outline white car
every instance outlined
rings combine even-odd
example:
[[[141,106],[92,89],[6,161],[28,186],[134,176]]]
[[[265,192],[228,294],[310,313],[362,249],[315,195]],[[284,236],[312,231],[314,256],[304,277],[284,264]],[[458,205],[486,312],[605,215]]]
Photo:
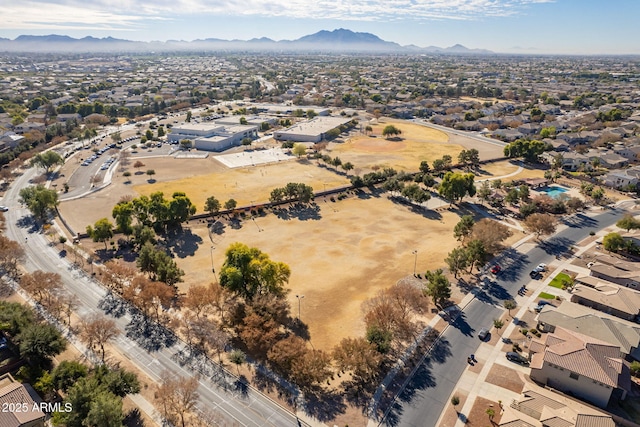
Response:
[[[6,212],[10,209],[8,207],[4,206],[0,206],[0,211],[2,212]]]
[[[542,272],[546,271],[546,264],[542,263],[541,263],[533,270],[536,272]]]

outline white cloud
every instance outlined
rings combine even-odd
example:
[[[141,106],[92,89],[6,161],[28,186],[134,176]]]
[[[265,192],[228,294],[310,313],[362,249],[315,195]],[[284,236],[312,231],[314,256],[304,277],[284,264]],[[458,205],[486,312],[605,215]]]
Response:
[[[511,16],[519,13],[534,3],[546,3],[554,0],[316,0],[109,0],[83,1],[79,0],[26,0],[3,7],[3,25],[4,29],[87,28],[98,30],[124,30],[136,28],[149,19],[167,19],[187,15],[282,17],[305,19],[326,19],[358,21],[394,21],[402,19],[421,20],[471,20],[499,16]]]

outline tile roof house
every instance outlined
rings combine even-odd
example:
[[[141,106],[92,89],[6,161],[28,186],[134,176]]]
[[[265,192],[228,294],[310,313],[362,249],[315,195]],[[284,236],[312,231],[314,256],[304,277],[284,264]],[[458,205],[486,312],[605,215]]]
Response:
[[[5,427],[44,427],[44,423],[46,414],[40,410],[37,405],[40,401],[40,398],[30,385],[17,382],[8,374],[0,376],[0,407],[4,408],[5,405],[18,404],[22,406],[19,406],[27,411],[14,411],[0,410],[0,426]]]
[[[547,335],[542,338],[532,340],[529,347],[531,358],[531,378],[537,382],[580,398],[604,408],[612,397],[619,400],[624,400],[631,386],[629,365],[620,358],[620,347],[557,326],[555,332]]]
[[[630,322],[602,313],[596,313],[590,308],[564,300],[558,307],[546,306],[541,310],[536,319],[538,329],[545,332],[554,332],[556,327],[560,327],[576,332],[619,346],[622,357],[628,360],[640,360],[640,325]]]
[[[523,391],[521,399],[513,401],[504,411],[501,418],[500,427],[570,427],[574,426],[589,427],[615,427],[615,422],[611,417],[594,408],[580,403],[552,391],[536,387],[532,385],[530,389]]]
[[[629,321],[634,321],[640,317],[640,292],[611,283],[599,283],[593,286],[578,284],[574,285],[571,291],[571,296],[570,301],[598,310]]]

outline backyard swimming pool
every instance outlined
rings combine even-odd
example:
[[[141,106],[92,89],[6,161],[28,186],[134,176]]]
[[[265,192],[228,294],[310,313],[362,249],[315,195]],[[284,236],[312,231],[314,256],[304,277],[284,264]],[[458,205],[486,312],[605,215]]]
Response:
[[[553,198],[557,198],[562,194],[568,191],[568,189],[562,187],[554,186],[550,186],[545,189],[541,189],[540,191],[547,194],[549,196]]]

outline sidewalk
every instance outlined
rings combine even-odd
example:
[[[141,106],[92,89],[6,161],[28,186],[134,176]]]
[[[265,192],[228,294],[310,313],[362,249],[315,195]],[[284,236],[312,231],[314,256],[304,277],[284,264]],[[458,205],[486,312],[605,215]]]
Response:
[[[494,346],[483,342],[477,351],[476,357],[480,363],[485,363],[480,373],[471,372],[469,368],[465,370],[451,396],[463,393],[468,393],[464,406],[459,410],[459,414],[470,414],[477,397],[486,397],[491,396],[491,400],[496,401],[500,400],[506,404],[518,398],[520,394],[486,382],[487,377],[495,362],[503,359],[502,343],[500,339]],[[529,287],[531,291],[530,295],[518,296],[515,299],[519,309],[512,319],[516,320],[523,317],[526,312],[530,310],[538,296],[543,291],[557,296],[565,300],[570,300],[570,293],[564,290],[548,286],[549,282],[559,273],[565,270],[581,273],[588,273],[588,269],[570,264],[572,260],[578,257],[595,246],[597,238],[593,241],[576,251],[571,258],[553,261],[549,266],[550,273],[543,281],[539,282],[532,280]],[[509,337],[518,327],[512,320],[500,335]],[[529,240],[527,236],[512,246],[517,247]],[[596,236],[604,236],[609,232],[608,228],[599,231]],[[462,427],[466,424],[459,418],[456,423],[456,427]],[[444,410],[438,421],[438,426],[442,422],[442,418],[445,412]],[[515,370],[518,365],[512,365]]]

